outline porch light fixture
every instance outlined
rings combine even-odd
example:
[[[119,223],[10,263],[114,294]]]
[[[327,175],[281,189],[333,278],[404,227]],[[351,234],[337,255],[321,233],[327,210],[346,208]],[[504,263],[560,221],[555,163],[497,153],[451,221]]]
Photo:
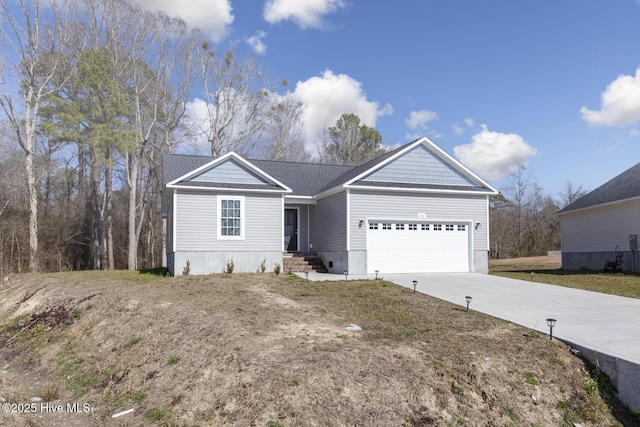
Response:
[[[417,292],[416,291],[416,289],[418,282],[417,280],[413,280],[412,282],[413,286],[414,290],[413,288],[413,293]]]
[[[546,319],[547,325],[549,326],[550,330],[550,335],[549,333],[550,338],[550,342],[552,340],[553,336],[552,334],[553,328],[554,327],[556,323],[556,319],[551,318],[547,318],[549,319]]]
[[[469,309],[469,305],[472,300],[472,297],[470,296],[465,296],[466,303],[466,305],[467,303],[466,308],[467,313]]]
[[[345,277],[345,280],[348,280],[348,271],[344,271],[343,273]]]
[[[475,224],[475,229],[478,229],[481,225],[480,221],[476,221]]]
[[[375,279],[378,280],[378,278],[379,270],[375,270]]]

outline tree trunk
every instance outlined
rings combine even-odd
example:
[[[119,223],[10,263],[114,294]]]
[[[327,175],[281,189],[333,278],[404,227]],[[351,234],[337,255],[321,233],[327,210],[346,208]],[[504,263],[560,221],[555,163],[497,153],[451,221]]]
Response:
[[[29,272],[39,272],[38,251],[38,202],[37,183],[35,171],[35,167],[33,163],[33,155],[30,149],[26,154],[25,165],[26,169],[29,201]]]
[[[137,258],[138,236],[136,230],[137,188],[139,169],[139,158],[134,154],[129,154],[128,157],[129,161],[127,171],[128,175],[127,180],[129,188],[128,225],[128,270],[137,270]]]
[[[100,165],[94,153],[91,162],[91,197],[90,195],[93,221],[93,270],[102,270],[102,253],[101,249],[102,237],[102,227],[100,203],[99,191],[100,185]]]

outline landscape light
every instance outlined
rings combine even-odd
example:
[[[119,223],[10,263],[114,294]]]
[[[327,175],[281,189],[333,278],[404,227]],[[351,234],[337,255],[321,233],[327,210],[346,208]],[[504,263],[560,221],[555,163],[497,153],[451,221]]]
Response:
[[[547,325],[549,326],[550,330],[550,335],[549,333],[550,338],[550,342],[552,340],[553,336],[552,334],[553,328],[554,327],[556,323],[556,319],[551,318],[547,318],[549,319],[546,319]]]
[[[309,271],[305,271],[305,273],[307,284],[309,280]]]
[[[348,280],[348,271],[344,271],[343,273],[345,277],[345,280]]]
[[[467,296],[465,297],[467,306],[466,307],[466,311],[468,311],[470,302],[472,301],[472,297],[471,296]]]
[[[414,287],[413,293],[417,292],[416,291],[416,288],[418,283],[417,280],[413,280],[413,289]]]
[[[377,280],[378,278],[379,270],[375,270],[375,279]]]

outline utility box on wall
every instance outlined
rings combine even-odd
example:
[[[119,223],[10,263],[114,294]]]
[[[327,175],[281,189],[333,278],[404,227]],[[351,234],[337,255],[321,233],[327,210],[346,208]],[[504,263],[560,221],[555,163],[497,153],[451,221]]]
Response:
[[[629,246],[630,250],[638,250],[638,236],[636,235],[629,235]]]

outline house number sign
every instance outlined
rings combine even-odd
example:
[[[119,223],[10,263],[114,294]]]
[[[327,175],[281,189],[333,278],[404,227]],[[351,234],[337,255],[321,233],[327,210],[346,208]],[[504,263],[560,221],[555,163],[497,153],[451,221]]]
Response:
[[[426,219],[427,217],[426,213],[418,213],[417,216],[418,219]]]

